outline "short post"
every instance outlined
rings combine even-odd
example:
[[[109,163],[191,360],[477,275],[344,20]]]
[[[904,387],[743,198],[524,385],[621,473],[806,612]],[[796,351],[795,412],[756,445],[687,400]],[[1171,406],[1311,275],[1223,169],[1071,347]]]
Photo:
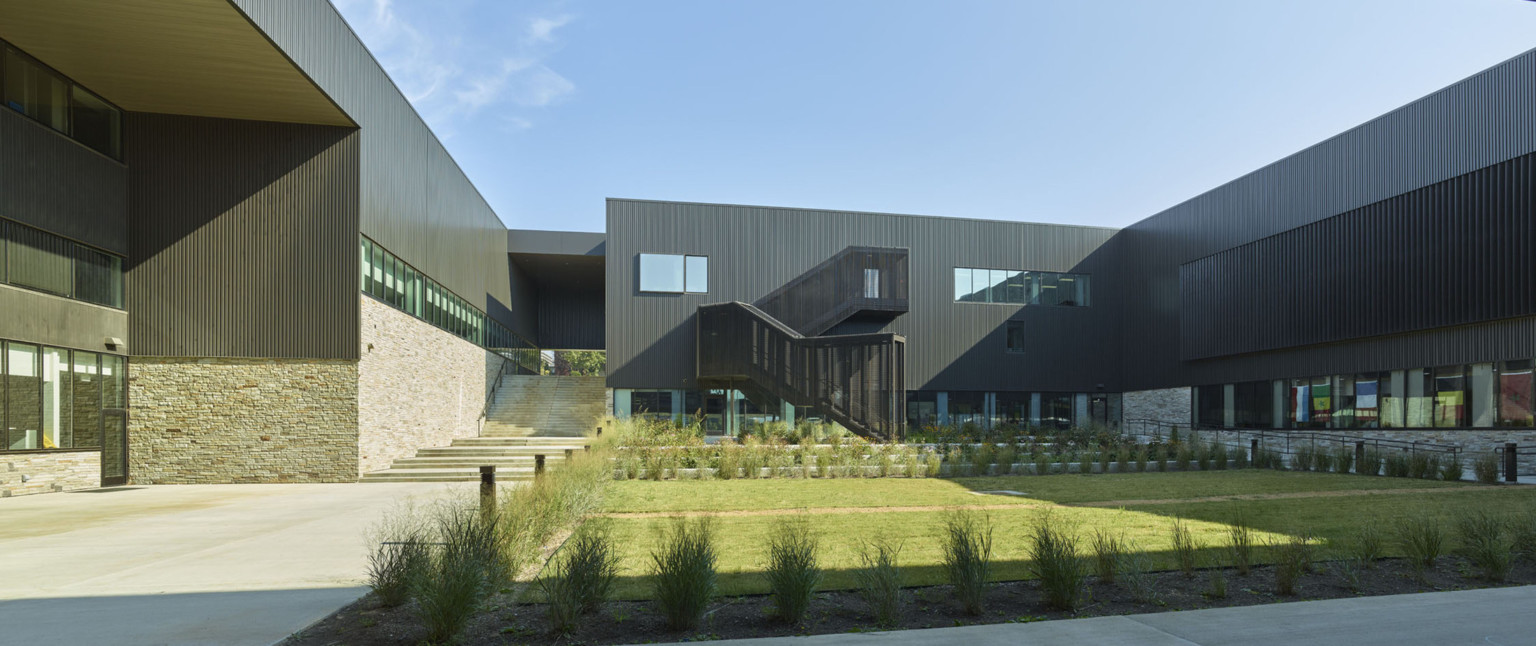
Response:
[[[583,445],[583,451],[586,452],[590,452],[591,450],[591,445],[589,444],[585,444],[587,445]]]
[[[535,460],[534,471],[535,478],[541,477],[545,471],[545,455],[541,454],[534,455]]]
[[[1363,465],[1365,461],[1365,442],[1361,440],[1355,442],[1355,472],[1358,474],[1364,474],[1365,472],[1361,465]]]
[[[1250,441],[1250,464],[1256,467],[1259,456],[1260,446],[1260,439],[1255,438]]]
[[[567,462],[573,459],[573,449],[568,448],[564,450],[564,457]]]
[[[603,428],[602,426],[598,426],[597,428],[596,426],[596,437],[600,438],[602,436]]]
[[[1517,444],[1513,442],[1507,442],[1504,447],[1504,461],[1505,481],[1508,483],[1517,483],[1517,472],[1518,467],[1517,462]]]
[[[488,516],[494,512],[496,499],[496,467],[492,465],[479,467],[480,479],[480,510],[483,515]]]

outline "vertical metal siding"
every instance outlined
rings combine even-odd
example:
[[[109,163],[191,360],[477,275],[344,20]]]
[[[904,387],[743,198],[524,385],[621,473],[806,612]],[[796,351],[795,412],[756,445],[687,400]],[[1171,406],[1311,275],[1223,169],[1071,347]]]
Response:
[[[514,298],[507,264],[506,227],[329,2],[293,2],[286,0],[233,0],[298,66],[360,126],[360,231],[461,297],[515,329],[530,303]]]
[[[1109,268],[1113,260],[1104,247],[1116,231],[1112,229],[818,210],[623,200],[608,200],[608,223],[606,320],[610,386],[628,388],[692,388],[695,364],[693,318],[699,305],[732,301],[753,302],[850,246],[909,248],[910,312],[879,328],[906,337],[906,385],[914,389],[977,390],[1093,390],[1098,383],[1111,390],[1118,379],[1117,347],[1104,341],[1119,334],[1118,309]],[[987,267],[1094,273],[1094,307],[1026,307],[996,304],[955,303],[952,296],[954,267]],[[636,274],[639,253],[706,254],[709,258],[709,294],[640,294]],[[1005,353],[1005,326],[1009,319],[1026,321],[1031,341],[1025,354]]]
[[[358,137],[355,129],[137,113],[130,115],[126,151],[131,174],[129,195],[131,227],[127,285],[130,351],[139,356],[260,357],[356,359],[358,355]]]
[[[1536,151],[1536,49],[1126,228],[1119,242],[1127,248],[1120,277],[1129,322],[1122,335],[1127,390],[1313,374],[1342,373],[1534,355],[1529,319],[1455,327],[1329,346],[1301,347],[1227,358],[1183,361],[1180,341],[1230,348],[1243,347],[1249,338],[1343,339],[1356,324],[1349,316],[1306,316],[1285,307],[1320,268],[1324,276],[1373,270],[1403,276],[1402,285],[1445,285],[1446,289],[1407,290],[1400,312],[1408,329],[1437,326],[1436,311],[1473,311],[1492,316],[1511,315],[1531,292],[1528,272],[1520,271],[1519,249],[1487,239],[1500,200],[1529,200],[1489,186],[1468,185],[1408,194]],[[1332,246],[1313,228],[1290,234],[1305,251],[1289,254],[1270,248],[1252,257],[1273,275],[1230,303],[1181,302],[1180,267],[1186,263],[1399,196],[1393,207],[1354,217],[1336,232],[1360,240],[1377,238],[1398,252],[1374,258]],[[1385,297],[1335,283],[1311,292],[1322,307],[1344,312],[1391,305]],[[1256,307],[1275,315],[1229,318],[1226,326],[1212,325],[1203,339],[1181,339],[1180,313],[1193,305],[1209,316],[1221,309],[1235,314]],[[1200,267],[1188,277],[1199,284],[1225,272],[1248,270],[1229,259]],[[1453,204],[1483,206],[1445,218],[1410,218],[1406,214],[1449,210]],[[1508,236],[1530,235],[1529,206],[1524,220],[1507,221]],[[1469,279],[1491,275],[1484,266],[1502,262],[1505,271],[1487,285],[1473,285]],[[1522,298],[1502,303],[1495,294],[1520,294]],[[1429,244],[1455,235],[1461,244]]]
[[[125,166],[9,109],[0,109],[0,215],[65,237],[121,255],[128,253],[127,189],[128,173]]]

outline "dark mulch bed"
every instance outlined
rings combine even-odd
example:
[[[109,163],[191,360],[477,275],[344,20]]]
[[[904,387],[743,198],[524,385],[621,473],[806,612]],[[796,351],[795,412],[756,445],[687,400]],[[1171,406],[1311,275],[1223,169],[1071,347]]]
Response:
[[[1045,610],[1037,584],[1031,581],[996,584],[988,594],[986,612],[980,616],[965,615],[946,586],[910,589],[899,629],[908,629],[1063,619],[1240,606],[1283,602],[1536,584],[1536,565],[1520,563],[1504,583],[1479,581],[1464,559],[1446,556],[1421,579],[1402,559],[1386,559],[1361,573],[1359,590],[1347,588],[1334,563],[1320,562],[1302,580],[1297,597],[1276,595],[1273,567],[1257,567],[1246,577],[1226,569],[1227,597],[1210,599],[1210,570],[1202,571],[1191,579],[1176,571],[1152,574],[1159,599],[1153,603],[1136,602],[1123,586],[1091,583],[1091,601],[1076,613]],[[819,593],[802,625],[787,625],[770,618],[771,601],[765,596],[728,597],[717,600],[700,630],[683,633],[668,631],[650,602],[610,602],[585,620],[576,634],[558,639],[548,635],[543,605],[517,602],[514,594],[495,595],[458,640],[460,644],[619,644],[877,631],[862,599],[852,592]],[[425,633],[413,615],[411,605],[382,609],[370,595],[283,642],[283,646],[378,645],[414,645],[422,643]]]

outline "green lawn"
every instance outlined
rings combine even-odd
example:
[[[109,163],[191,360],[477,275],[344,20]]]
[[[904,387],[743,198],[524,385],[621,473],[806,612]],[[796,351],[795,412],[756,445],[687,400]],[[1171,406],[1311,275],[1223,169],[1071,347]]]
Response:
[[[954,479],[764,480],[654,482],[621,480],[610,487],[607,509],[610,513],[710,511],[728,513],[715,519],[724,595],[765,592],[760,571],[765,539],[773,525],[804,509],[823,509],[806,515],[819,532],[826,588],[851,587],[860,547],[872,539],[888,539],[902,544],[901,560],[910,586],[942,583],[940,539],[945,509],[873,512],[878,507],[944,507],[974,505],[1006,505],[1018,507],[986,510],[994,527],[995,577],[1001,580],[1026,578],[1026,530],[1045,513],[1086,539],[1097,527],[1124,534],[1139,550],[1149,552],[1159,568],[1172,568],[1168,529],[1174,516],[1186,518],[1197,541],[1209,546],[1207,560],[1219,558],[1229,525],[1239,512],[1263,541],[1302,531],[1316,536],[1324,551],[1335,546],[1365,519],[1378,519],[1389,531],[1393,519],[1416,513],[1448,517],[1461,510],[1480,507],[1503,512],[1536,510],[1536,488],[1493,487],[1380,477],[1247,470],[1218,472]],[[622,554],[620,598],[646,598],[650,550],[669,518],[608,518]],[[1219,496],[1357,491],[1361,494],[1312,498],[1190,502],[1172,501]],[[1124,500],[1161,500],[1171,502],[1116,507],[1077,506]],[[1408,488],[1445,488],[1437,492],[1373,495],[1365,492]],[[974,495],[973,490],[1023,491],[1027,496]]]

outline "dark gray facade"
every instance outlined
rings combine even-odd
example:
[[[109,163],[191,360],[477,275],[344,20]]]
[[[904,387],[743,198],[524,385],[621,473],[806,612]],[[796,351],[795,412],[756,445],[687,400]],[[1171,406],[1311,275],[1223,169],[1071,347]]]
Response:
[[[833,333],[893,332],[907,338],[905,383],[910,390],[1049,390],[1091,392],[1101,386],[1113,392],[1120,382],[1116,346],[1102,341],[1119,337],[1120,322],[1112,275],[1114,229],[835,211],[611,199],[608,203],[606,341],[611,388],[694,388],[694,315],[699,305],[736,301],[752,303],[851,245],[909,249],[910,312],[871,327],[834,329]],[[1093,307],[1049,307],[954,301],[953,270],[958,267],[1071,272],[1093,274]],[[637,270],[639,253],[708,255],[710,283],[706,294],[652,294],[639,291]],[[1005,353],[1005,326],[1010,319],[1026,324],[1030,343],[1024,353]]]
[[[128,192],[128,172],[125,165],[77,143],[22,115],[7,109],[0,111],[0,172],[0,216],[62,236],[119,255],[126,254],[128,246],[127,200]]]

